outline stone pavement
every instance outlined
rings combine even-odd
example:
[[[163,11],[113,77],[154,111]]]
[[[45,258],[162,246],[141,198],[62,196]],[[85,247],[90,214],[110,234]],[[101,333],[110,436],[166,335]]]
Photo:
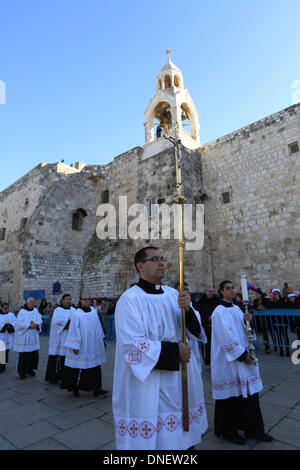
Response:
[[[80,398],[75,398],[65,390],[60,390],[57,385],[49,385],[43,380],[47,362],[48,338],[41,337],[40,363],[36,376],[20,380],[16,373],[16,353],[10,351],[10,358],[6,372],[0,375],[0,450],[28,449],[35,450],[61,450],[65,449],[88,450],[115,450],[113,420],[111,405],[111,393],[106,397],[95,398],[91,392],[81,392]],[[195,448],[201,450],[300,450],[300,365],[293,365],[291,358],[281,357],[276,352],[265,356],[261,350],[258,354],[264,389],[259,396],[266,429],[274,438],[274,442],[267,444],[248,439],[246,446],[239,446],[215,437],[213,429],[214,402],[211,396],[210,369],[203,365],[203,378],[209,427],[200,445]],[[107,361],[103,366],[103,387],[111,392],[112,386],[115,343],[110,341],[107,346]]]

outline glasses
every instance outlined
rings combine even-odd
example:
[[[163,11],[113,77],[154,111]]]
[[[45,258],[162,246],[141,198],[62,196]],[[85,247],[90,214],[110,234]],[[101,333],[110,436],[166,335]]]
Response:
[[[89,298],[81,298],[81,300],[90,300],[90,296]]]
[[[151,261],[156,262],[160,261],[164,262],[167,260],[163,257],[157,256],[152,256],[154,257],[145,260],[142,262]]]

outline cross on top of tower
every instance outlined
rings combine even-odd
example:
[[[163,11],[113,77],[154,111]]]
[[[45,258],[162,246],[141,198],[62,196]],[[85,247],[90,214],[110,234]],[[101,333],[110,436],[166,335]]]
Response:
[[[170,60],[170,58],[172,50],[170,49],[166,49],[166,53],[168,56],[168,60]]]

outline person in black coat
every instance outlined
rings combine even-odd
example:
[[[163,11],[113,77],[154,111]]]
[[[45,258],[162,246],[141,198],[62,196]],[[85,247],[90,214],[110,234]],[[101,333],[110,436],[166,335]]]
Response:
[[[280,350],[280,356],[284,356],[284,347],[287,358],[290,356],[288,332],[288,320],[287,316],[275,315],[277,316],[272,316],[272,321],[274,329],[274,333]],[[273,289],[271,295],[267,308],[276,310],[281,309],[286,309],[286,302],[281,296],[279,289]]]
[[[274,332],[272,331],[271,320],[270,316],[259,315],[256,320],[257,329],[262,331],[264,341],[265,349],[265,353],[270,355],[271,350],[269,341],[268,332],[270,333],[274,344],[275,340]],[[265,310],[268,306],[268,299],[266,299],[266,294],[259,290],[255,290],[256,297],[253,302],[252,308],[255,310]]]
[[[211,316],[214,310],[220,303],[220,299],[215,293],[214,288],[208,285],[205,290],[199,301],[194,304],[194,308],[199,311],[201,318],[201,322],[205,331],[207,338],[207,343],[205,344],[202,343],[202,353],[204,362],[206,365],[210,365],[211,357],[211,335],[212,333]]]
[[[300,310],[300,306],[297,303],[296,298],[296,294],[292,293],[288,293],[287,298],[286,305],[286,309],[293,310]],[[296,332],[297,338],[299,341],[300,339],[300,316],[295,316],[291,317],[288,318],[290,318],[291,326],[292,331]]]

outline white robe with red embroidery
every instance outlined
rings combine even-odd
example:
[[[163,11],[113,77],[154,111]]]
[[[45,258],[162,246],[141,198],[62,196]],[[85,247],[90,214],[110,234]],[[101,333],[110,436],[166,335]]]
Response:
[[[262,390],[263,387],[259,371],[258,365],[247,365],[243,362],[237,360],[249,346],[244,315],[239,306],[226,307],[218,305],[212,315],[212,327],[211,360],[212,394],[214,399],[219,400],[242,395],[246,399],[249,393],[251,395]]]
[[[162,341],[179,343],[181,339],[180,322],[181,312],[178,306],[178,292],[174,289],[166,286],[162,286],[164,294],[148,294],[137,286],[133,286],[122,295],[117,304],[115,316],[116,332],[117,337],[114,376],[113,399],[113,411],[114,417],[117,449],[168,450],[184,450],[199,443],[208,426],[203,391],[202,379],[193,351],[190,361],[187,365],[190,429],[188,433],[183,430],[182,419],[182,386],[181,369],[177,371],[160,370],[154,369],[160,355]],[[206,341],[204,330],[197,339],[202,341]],[[196,338],[187,331],[187,335],[191,340]],[[201,320],[199,314],[195,313],[201,326]]]

